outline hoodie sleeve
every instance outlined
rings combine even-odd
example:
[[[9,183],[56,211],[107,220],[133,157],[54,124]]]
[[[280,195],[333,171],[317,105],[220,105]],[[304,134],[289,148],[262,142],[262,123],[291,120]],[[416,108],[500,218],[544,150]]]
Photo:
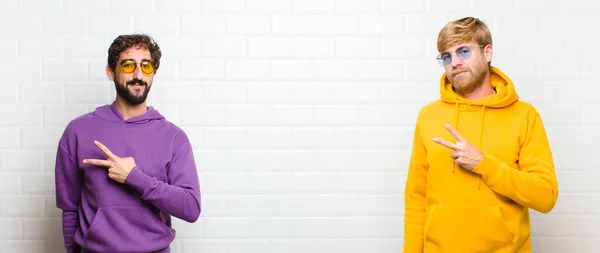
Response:
[[[146,174],[136,167],[133,168],[126,179],[125,183],[130,185],[141,194],[142,199],[148,201],[163,212],[189,222],[195,222],[198,218],[201,212],[200,201],[200,193],[199,180],[191,145],[186,135],[182,132],[176,136],[175,143],[177,147],[172,154],[173,158],[167,170],[167,175],[168,179],[167,183],[161,181]]]
[[[56,204],[59,209],[62,209],[62,226],[64,241],[64,243],[67,253],[79,253],[81,249],[75,242],[74,238],[76,232],[79,227],[78,218],[78,207],[80,202],[80,198],[82,179],[81,174],[77,166],[77,162],[70,154],[61,142],[58,147],[55,168],[55,178]]]
[[[516,202],[524,206],[535,210],[542,213],[547,213],[551,211],[555,205],[558,195],[558,185],[555,173],[552,155],[548,139],[539,113],[535,109],[529,114],[527,127],[523,133],[525,137],[521,147],[519,155],[518,168],[514,168],[490,154],[485,154],[481,162],[474,170],[475,173],[479,173],[482,177],[494,191],[510,198]]]
[[[409,166],[405,190],[405,206],[404,229],[404,253],[423,253],[424,228],[426,217],[426,189],[428,168],[428,164],[426,158],[427,152],[420,135],[418,124],[415,128],[412,150]]]

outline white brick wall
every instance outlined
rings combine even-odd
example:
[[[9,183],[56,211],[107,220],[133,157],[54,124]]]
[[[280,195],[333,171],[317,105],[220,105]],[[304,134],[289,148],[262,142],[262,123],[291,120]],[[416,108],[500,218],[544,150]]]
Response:
[[[114,88],[104,74],[107,47],[119,33],[144,32],[155,36],[165,54],[149,102],[187,131],[193,144],[200,173],[203,202],[203,215],[195,225],[175,220],[178,236],[173,245],[173,253],[297,253],[303,252],[401,253],[403,228],[403,192],[415,116],[422,105],[439,97],[437,82],[442,71],[435,60],[437,31],[450,19],[473,14],[487,21],[493,33],[495,52],[493,63],[514,79],[522,99],[533,103],[542,113],[554,152],[560,188],[559,202],[552,214],[532,217],[533,248],[536,253],[583,253],[600,251],[600,181],[598,146],[600,125],[597,72],[599,65],[600,20],[594,0],[546,1],[519,1],[297,0],[162,0],[146,1],[84,0],[0,0],[0,183],[0,253],[63,252],[60,231],[60,213],[54,205],[53,167],[57,140],[67,121],[115,98]]]

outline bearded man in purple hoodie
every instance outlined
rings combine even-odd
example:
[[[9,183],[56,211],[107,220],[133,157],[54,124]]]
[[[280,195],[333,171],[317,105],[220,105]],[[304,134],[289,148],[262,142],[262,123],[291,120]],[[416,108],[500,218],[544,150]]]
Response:
[[[166,119],[154,108],[145,104],[147,96],[160,63],[161,50],[151,37],[144,35],[123,35],[115,38],[108,51],[107,77],[115,83],[117,96],[113,103],[96,108],[93,112],[77,117],[68,124],[58,144],[55,170],[56,204],[62,211],[62,222],[65,247],[68,253],[114,253],[121,252],[168,253],[176,232],[172,227],[171,216],[190,222],[195,222],[201,213],[199,180],[191,145],[184,131]]]

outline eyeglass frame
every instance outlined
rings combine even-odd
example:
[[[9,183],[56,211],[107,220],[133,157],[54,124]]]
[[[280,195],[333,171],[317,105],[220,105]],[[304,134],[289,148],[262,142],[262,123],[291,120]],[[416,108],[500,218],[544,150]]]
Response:
[[[143,59],[142,61],[138,63],[138,62],[132,59],[128,58],[129,59],[124,59],[120,61],[119,66],[120,70],[124,73],[129,74],[134,73],[137,69],[139,65],[142,73],[146,75],[149,75],[155,72],[157,70],[153,61],[147,59]],[[134,65],[134,69],[130,72],[124,71],[123,67],[123,63],[125,63],[126,62],[132,62]],[[149,73],[147,73],[143,71],[143,67],[141,65],[145,63],[149,63],[152,67],[152,71]]]
[[[465,45],[458,48],[454,51],[454,53],[462,62],[462,60],[466,60],[470,58],[472,54],[472,48],[482,48],[486,46],[484,45]],[[440,53],[436,58],[436,59],[441,66],[444,67],[452,63],[452,52],[442,52],[444,53]],[[468,56],[466,56],[463,58],[458,55],[457,51],[458,51],[465,48],[468,48]],[[450,55],[450,60],[448,63],[444,64],[444,59],[443,61],[442,55],[446,53]]]

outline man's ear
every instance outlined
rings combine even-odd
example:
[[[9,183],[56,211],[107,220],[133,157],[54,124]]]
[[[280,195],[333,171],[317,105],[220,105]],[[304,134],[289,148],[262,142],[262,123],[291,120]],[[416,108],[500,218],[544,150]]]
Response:
[[[108,78],[112,81],[114,81],[114,76],[115,74],[112,68],[108,65],[107,65],[105,70]]]
[[[492,61],[491,60],[493,55],[493,49],[491,44],[487,44],[489,45],[486,45],[484,49],[484,53],[486,60],[488,63]]]

